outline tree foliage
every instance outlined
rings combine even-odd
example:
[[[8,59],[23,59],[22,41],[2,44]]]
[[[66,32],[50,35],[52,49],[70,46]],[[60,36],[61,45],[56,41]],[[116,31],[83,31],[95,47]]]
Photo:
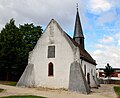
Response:
[[[31,51],[34,47],[37,42],[38,38],[40,38],[41,34],[42,34],[42,30],[40,26],[34,26],[33,24],[29,24],[19,25],[19,27],[18,28],[15,24],[15,20],[13,19],[12,18],[8,24],[7,22],[5,26],[2,30],[0,34],[0,79],[7,80],[18,80],[25,68],[27,64],[29,51]]]
[[[25,25],[21,25],[19,26],[20,30],[23,35],[24,44],[26,45],[26,50],[31,51],[34,47],[35,46],[38,39],[38,37],[39,39],[42,33],[41,31],[42,31],[41,27],[39,26],[35,26],[32,24],[23,24]]]
[[[113,69],[109,64],[108,62],[106,67],[105,65],[104,74],[105,72],[105,77],[110,77],[113,72],[115,71]]]

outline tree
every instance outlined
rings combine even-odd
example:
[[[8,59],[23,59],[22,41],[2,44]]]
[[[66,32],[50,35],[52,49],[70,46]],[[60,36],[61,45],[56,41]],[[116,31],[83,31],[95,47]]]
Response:
[[[41,36],[42,32],[42,30],[40,26],[35,26],[32,24],[28,24],[20,25],[19,28],[15,25],[15,20],[13,19],[12,18],[8,24],[7,22],[5,26],[2,30],[0,34],[0,79],[7,80],[18,80],[21,75],[23,72],[26,66],[28,61],[28,57],[29,51],[31,51],[34,47],[37,42],[38,38]]]
[[[0,75],[2,75],[3,79],[9,80],[8,79],[10,78],[8,78],[12,73],[13,68],[17,65],[14,64],[16,64],[16,60],[14,59],[17,59],[17,53],[19,53],[19,49],[20,51],[19,46],[20,42],[22,42],[21,35],[19,31],[19,28],[15,26],[15,22],[12,18],[10,21],[10,23],[7,23],[3,29],[0,34],[0,69],[1,67],[0,73],[1,71]]]
[[[20,72],[21,72],[20,75],[20,77],[23,72],[28,62],[28,56],[30,51],[33,50],[33,49],[36,44],[38,40],[41,36],[42,32],[42,30],[40,26],[34,26],[31,22],[31,24],[26,23],[28,24],[20,25],[19,24],[19,29],[22,34],[23,43],[25,44],[22,44],[21,48],[22,47],[21,51],[22,49],[21,55],[21,57],[20,55],[23,64],[22,64]]]
[[[113,69],[109,64],[108,62],[106,67],[105,65],[104,74],[105,72],[105,77],[110,77],[113,72],[115,71]]]
[[[42,33],[42,30],[40,26],[35,26],[31,23],[32,24],[28,24],[20,25],[19,28],[20,30],[23,35],[24,44],[26,45],[26,50],[31,51],[34,47],[35,46],[37,41],[40,37]]]

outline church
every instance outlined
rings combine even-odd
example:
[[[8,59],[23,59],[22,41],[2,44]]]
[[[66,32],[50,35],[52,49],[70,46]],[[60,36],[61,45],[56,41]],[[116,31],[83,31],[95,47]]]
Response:
[[[74,35],[72,39],[60,26],[56,21],[57,20],[51,19],[44,32],[37,42],[36,46],[34,48],[29,54],[28,64],[17,84],[17,86],[26,87],[43,87],[57,89],[67,89],[67,90],[79,92],[87,94],[90,93],[90,88],[95,87],[97,88],[99,84],[97,80],[96,73],[96,62],[88,52],[86,51],[84,41],[84,36],[80,19],[79,14],[78,7],[77,9],[75,22],[74,33]]]

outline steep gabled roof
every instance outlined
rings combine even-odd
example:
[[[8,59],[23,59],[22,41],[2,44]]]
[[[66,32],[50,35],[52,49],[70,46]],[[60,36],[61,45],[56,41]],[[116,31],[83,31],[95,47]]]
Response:
[[[65,32],[64,33],[64,29],[63,31],[62,29],[58,23],[57,24],[57,20],[56,22],[53,18],[48,25],[52,22],[56,23],[57,27],[67,36],[67,38],[71,40],[72,44],[79,48],[80,52],[80,55],[81,59],[82,59],[92,64],[97,65],[95,61],[87,51],[83,48],[82,47],[81,45],[80,45],[75,41]]]
[[[97,65],[96,62],[86,50],[84,49],[75,41],[66,33],[65,33],[76,47],[78,47],[80,51],[80,55],[81,59],[82,59],[92,64]]]
[[[73,38],[75,38],[79,37],[84,38],[83,31],[82,32],[82,27],[79,15],[78,8],[77,10],[76,17],[74,30],[74,34]]]

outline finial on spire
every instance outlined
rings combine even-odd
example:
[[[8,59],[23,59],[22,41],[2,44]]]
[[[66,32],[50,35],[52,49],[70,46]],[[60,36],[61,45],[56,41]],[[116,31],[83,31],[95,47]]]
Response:
[[[78,12],[78,3],[76,3],[76,6]]]
[[[77,12],[76,13],[76,17],[74,30],[74,34],[73,38],[80,46],[81,44],[81,46],[84,50],[84,37],[82,29],[82,27],[79,15],[78,7],[78,3],[76,3]]]

